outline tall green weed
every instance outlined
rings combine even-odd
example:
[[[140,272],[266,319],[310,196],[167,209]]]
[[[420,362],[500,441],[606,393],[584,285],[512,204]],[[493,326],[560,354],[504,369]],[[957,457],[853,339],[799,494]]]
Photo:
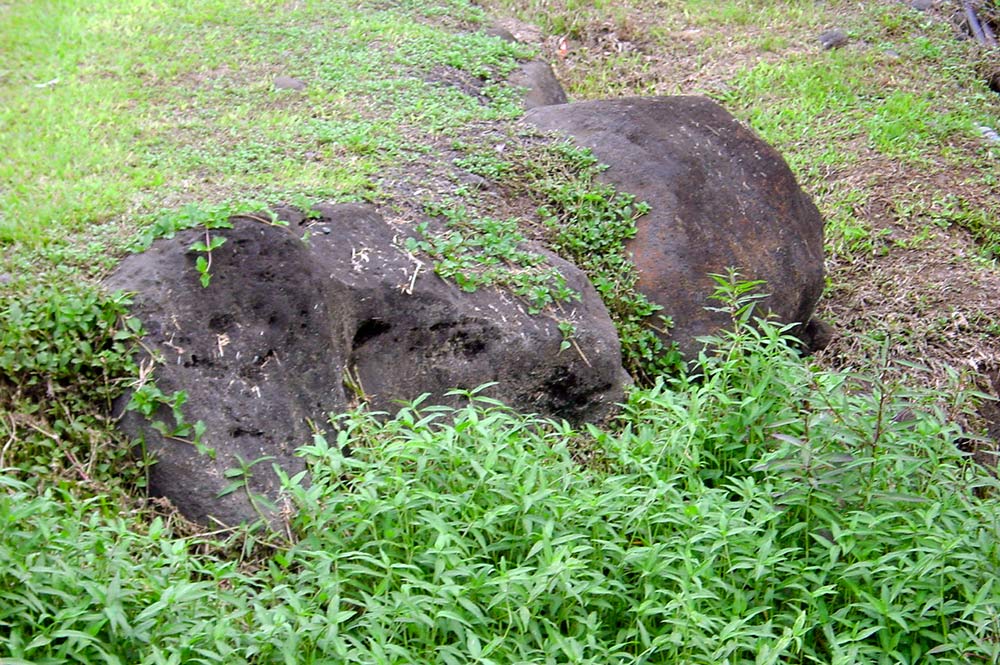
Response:
[[[750,293],[734,279],[720,279],[721,306],[732,314],[733,330],[712,340],[690,373],[633,392],[616,428],[575,431],[566,425],[514,413],[498,403],[468,391],[468,406],[455,410],[414,403],[387,421],[363,411],[342,417],[336,439],[319,437],[300,450],[311,466],[311,483],[289,478],[287,490],[299,509],[291,541],[244,567],[193,551],[157,521],[145,532],[96,502],[74,502],[52,489],[39,496],[6,476],[0,499],[0,553],[8,563],[1,571],[0,656],[32,662],[467,663],[988,663],[1000,659],[998,517],[995,483],[957,450],[960,429],[934,410],[935,396],[901,388],[882,375],[860,377],[818,370],[801,361],[787,330],[754,318]],[[583,444],[599,459],[591,468],[574,461]]]

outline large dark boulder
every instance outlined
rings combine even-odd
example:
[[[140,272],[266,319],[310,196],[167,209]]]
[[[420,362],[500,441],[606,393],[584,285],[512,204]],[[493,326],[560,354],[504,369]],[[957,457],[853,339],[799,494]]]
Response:
[[[744,280],[765,280],[768,297],[761,305],[784,323],[799,323],[804,339],[823,327],[808,322],[823,288],[823,219],[780,155],[713,101],[699,97],[656,97],[583,102],[532,109],[524,120],[544,131],[565,132],[609,167],[601,178],[649,203],[652,211],[638,221],[638,232],[628,245],[639,273],[638,289],[674,320],[670,336],[685,357],[694,358],[702,346],[696,338],[717,332],[730,322],[724,313],[708,311],[715,283],[709,276],[737,267]]]
[[[235,217],[234,228],[210,231],[227,241],[211,253],[210,286],[202,288],[190,245],[204,237],[205,231],[187,231],[155,242],[147,252],[127,257],[105,286],[136,292],[134,311],[149,332],[143,343],[160,358],[154,373],[157,386],[166,394],[185,390],[184,420],[206,424],[202,444],[214,450],[214,458],[189,443],[166,437],[138,412],[126,412],[119,425],[131,437],[144,439],[146,451],[154,458],[150,479],[152,493],[168,497],[191,520],[231,525],[258,517],[249,495],[259,496],[261,513],[274,524],[280,519],[279,480],[272,467],[275,463],[291,475],[305,468],[294,450],[311,439],[313,428],[329,428],[327,414],[342,412],[363,398],[373,410],[395,412],[405,402],[429,392],[431,403],[459,405],[462,398],[445,395],[452,388],[470,389],[496,381],[487,393],[519,409],[578,422],[603,420],[622,397],[624,374],[615,330],[596,292],[578,269],[550,254],[549,260],[583,298],[571,307],[575,346],[561,350],[562,335],[553,316],[531,316],[515,297],[494,288],[468,293],[434,275],[432,267],[402,249],[405,231],[392,227],[370,207],[358,205],[320,206],[317,217],[284,210],[287,228]],[[273,458],[253,466],[246,487],[222,497],[217,496],[239,475],[228,471],[264,458]],[[172,424],[166,407],[157,417]]]

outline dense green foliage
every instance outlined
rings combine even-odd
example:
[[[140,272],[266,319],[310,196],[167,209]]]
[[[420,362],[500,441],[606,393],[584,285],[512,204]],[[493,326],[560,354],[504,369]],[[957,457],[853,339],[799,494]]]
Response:
[[[0,311],[0,377],[19,377],[23,391],[36,398],[46,394],[51,397],[98,390],[107,386],[111,379],[122,373],[129,363],[123,341],[130,336],[129,330],[139,328],[138,320],[129,320],[130,329],[120,330],[130,300],[122,294],[105,297],[93,288],[51,288],[40,287],[25,298],[9,300]]]
[[[131,354],[136,336],[142,331],[139,320],[127,317],[129,298],[121,293],[107,295],[90,286],[73,284],[60,286],[39,286],[24,297],[0,302],[0,416],[0,435],[6,443],[0,447],[0,471],[9,465],[43,477],[61,474],[65,468],[78,467],[74,475],[82,470],[74,453],[84,451],[103,476],[114,469],[109,458],[97,462],[94,450],[108,447],[108,417],[114,400],[137,373]]]
[[[633,393],[616,429],[576,432],[562,424],[521,416],[470,392],[469,407],[455,411],[415,404],[384,424],[363,411],[344,418],[336,441],[319,438],[301,450],[313,470],[309,487],[291,478],[287,490],[301,512],[293,521],[294,541],[260,552],[251,568],[194,551],[194,543],[173,537],[158,518],[142,533],[91,502],[52,488],[39,494],[8,475],[0,499],[0,570],[2,647],[13,662],[254,662],[432,662],[939,663],[994,662],[1000,655],[997,624],[1000,518],[991,485],[956,449],[957,428],[943,424],[927,394],[902,393],[894,386],[811,369],[801,362],[780,329],[766,322],[750,325],[748,298],[724,280],[736,328],[702,357],[694,374]],[[597,461],[587,469],[572,459],[584,442]]]

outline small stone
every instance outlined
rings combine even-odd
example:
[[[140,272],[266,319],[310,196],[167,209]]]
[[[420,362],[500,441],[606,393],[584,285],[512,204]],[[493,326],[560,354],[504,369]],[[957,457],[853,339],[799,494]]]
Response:
[[[934,3],[933,0],[911,0],[909,3],[912,8],[919,11],[926,11],[932,8]]]
[[[987,84],[990,89],[994,92],[1000,94],[1000,71],[995,71],[987,77]]]
[[[492,188],[489,180],[476,174],[462,171],[456,174],[456,179],[460,185],[474,190],[481,191],[489,190]]]
[[[11,282],[12,278],[9,274],[5,273],[0,273],[0,284],[7,284]]]
[[[323,226],[325,227],[321,227],[321,230],[324,235],[328,235],[332,232],[330,227]]]
[[[848,41],[848,36],[843,30],[837,29],[831,29],[819,35],[818,39],[824,49],[828,50],[844,46]]]
[[[885,51],[885,55],[890,58],[895,59],[899,59],[902,57],[900,53],[893,49],[889,49]]]
[[[995,130],[990,127],[986,126],[978,126],[978,128],[983,137],[990,141],[997,143],[1000,143],[1000,135]],[[0,281],[2,281],[2,277],[0,277]]]
[[[273,85],[275,89],[282,90],[291,90],[300,91],[306,89],[306,84],[301,80],[286,76],[279,76],[275,78]]]
[[[520,43],[537,45],[543,43],[545,36],[543,30],[538,26],[515,19],[503,19],[495,23],[493,27],[504,29],[508,32]]]
[[[567,96],[549,64],[540,60],[535,60],[523,64],[511,74],[508,80],[512,85],[525,89],[523,100],[523,105],[526,110],[543,106],[564,104],[568,102]]]
[[[484,31],[487,35],[495,37],[510,43],[515,43],[518,41],[511,32],[503,27],[494,26],[488,28]]]
[[[829,324],[813,316],[804,327],[803,331],[799,335],[807,351],[811,353],[825,349],[831,342],[835,335],[835,329]]]

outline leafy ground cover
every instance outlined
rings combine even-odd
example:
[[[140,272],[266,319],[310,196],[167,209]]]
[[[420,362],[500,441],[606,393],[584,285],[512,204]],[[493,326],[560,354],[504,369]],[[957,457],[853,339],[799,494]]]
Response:
[[[834,662],[994,662],[999,655],[995,583],[999,547],[994,486],[954,444],[961,432],[939,412],[933,395],[903,392],[877,375],[854,377],[805,367],[774,325],[748,326],[751,310],[736,284],[721,288],[737,326],[714,355],[703,357],[693,375],[634,392],[616,428],[583,432],[520,415],[470,393],[468,408],[453,411],[416,404],[385,424],[362,411],[346,417],[336,442],[319,438],[301,449],[313,472],[309,488],[290,478],[288,491],[299,511],[290,526],[290,541],[273,543],[242,562],[222,557],[206,536],[179,537],[160,516],[148,522],[115,515],[99,496],[85,501],[64,487],[37,488],[6,474],[1,502],[4,595],[0,610],[9,662],[588,662]],[[600,462],[583,467],[573,456],[580,436],[589,436]]]
[[[0,663],[127,662],[523,662],[990,663],[1000,659],[997,481],[963,453],[986,430],[971,385],[996,370],[997,160],[1000,148],[978,129],[1000,125],[1000,102],[984,81],[995,60],[962,36],[949,2],[922,13],[894,0],[867,3],[730,1],[469,3],[408,0],[390,3],[253,0],[184,4],[97,1],[85,4],[22,1],[0,4],[0,134],[5,151],[0,180]],[[287,492],[298,509],[283,535],[248,529],[205,534],[142,493],[143,473],[110,427],[108,402],[143,371],[128,360],[139,326],[127,316],[127,299],[100,294],[96,283],[124,251],[150,237],[282,201],[303,205],[319,200],[371,200],[398,223],[433,215],[425,245],[466,280],[486,279],[465,248],[446,245],[455,232],[491,228],[489,252],[509,257],[513,238],[543,239],[590,266],[606,298],[632,332],[634,371],[647,373],[615,423],[580,430],[514,413],[473,394],[458,412],[416,404],[385,424],[361,410],[342,419],[339,438],[304,446],[314,482],[289,479]],[[516,127],[517,97],[501,80],[533,48],[549,56],[573,98],[703,92],[721,101],[783,152],[828,219],[829,287],[821,308],[842,334],[816,360],[800,360],[774,325],[751,326],[753,290],[733,276],[720,278],[720,306],[731,312],[735,328],[689,371],[660,376],[635,315],[641,310],[616,251],[640,208],[627,195],[595,189],[587,156],[542,144]],[[597,256],[564,221],[571,212],[610,249]],[[496,16],[533,46],[512,45],[481,31]],[[846,47],[824,52],[815,36],[835,26],[849,34]],[[302,79],[302,91],[273,89],[277,75]],[[494,198],[469,172],[493,182]]]

